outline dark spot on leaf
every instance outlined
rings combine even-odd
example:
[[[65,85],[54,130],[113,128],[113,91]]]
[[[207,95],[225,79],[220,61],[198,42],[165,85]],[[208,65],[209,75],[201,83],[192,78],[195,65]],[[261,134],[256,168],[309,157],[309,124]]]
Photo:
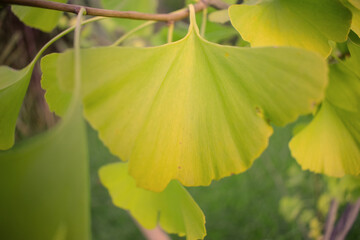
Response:
[[[264,114],[262,108],[261,108],[258,106],[256,106],[255,109],[256,114],[262,118],[264,118]]]
[[[178,166],[178,169],[181,169],[181,166]]]
[[[262,112],[260,108],[257,106],[256,105],[255,109],[257,113],[261,113]]]
[[[311,107],[314,108],[315,108],[317,104],[314,100],[311,104]]]

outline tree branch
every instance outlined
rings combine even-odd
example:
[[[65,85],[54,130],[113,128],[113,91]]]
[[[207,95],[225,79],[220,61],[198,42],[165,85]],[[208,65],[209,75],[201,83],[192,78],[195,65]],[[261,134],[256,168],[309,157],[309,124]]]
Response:
[[[331,202],[327,218],[325,226],[325,234],[323,240],[330,240],[331,235],[333,231],[335,222],[336,221],[337,213],[339,205],[339,203],[334,197]]]
[[[359,213],[360,209],[360,197],[356,202],[352,204],[348,204],[342,215],[335,228],[332,234],[330,239],[333,240],[344,240],[354,223]]]
[[[49,9],[60,11],[73,13],[78,14],[81,8],[85,8],[87,15],[98,16],[110,17],[117,18],[123,18],[141,20],[147,20],[164,21],[168,22],[173,21],[177,21],[188,17],[189,13],[189,9],[182,9],[171,13],[165,14],[154,14],[144,13],[132,11],[121,11],[111,10],[89,7],[78,5],[61,3],[43,0],[0,0],[0,3],[27,6]],[[201,0],[194,5],[194,7],[196,12],[200,11],[208,7],[208,0]],[[219,0],[214,1],[218,2]]]

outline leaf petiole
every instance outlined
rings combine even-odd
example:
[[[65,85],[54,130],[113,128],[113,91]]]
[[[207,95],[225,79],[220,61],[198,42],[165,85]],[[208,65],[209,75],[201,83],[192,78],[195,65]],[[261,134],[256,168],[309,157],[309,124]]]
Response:
[[[202,21],[200,31],[200,35],[203,37],[205,37],[205,33],[207,20],[207,15],[208,11],[207,8],[205,8],[202,13]]]
[[[170,43],[171,43],[173,39],[174,23],[175,22],[169,22],[168,29],[167,42]]]
[[[74,30],[75,30],[76,26],[72,26],[57,35],[44,45],[40,50],[32,61],[31,64],[33,64],[40,58],[42,54],[49,46],[62,37]],[[81,25],[83,25],[97,21],[102,20],[107,18],[105,17],[95,17],[90,19],[89,19],[81,23]]]
[[[123,35],[117,40],[112,44],[111,43],[110,47],[118,46],[119,45],[126,39],[136,32],[142,29],[155,23],[157,21],[153,21],[151,20],[149,21],[148,21],[142,24],[135,28]]]

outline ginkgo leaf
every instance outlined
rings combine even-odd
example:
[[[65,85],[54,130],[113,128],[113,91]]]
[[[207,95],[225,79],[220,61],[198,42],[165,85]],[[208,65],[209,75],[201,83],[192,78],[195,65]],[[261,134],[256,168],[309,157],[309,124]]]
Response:
[[[39,240],[56,239],[89,239],[88,182],[87,151],[85,129],[79,100],[70,104],[62,121],[52,130],[23,142],[8,151],[0,152],[0,186],[2,194],[0,201],[0,220],[1,236],[7,239],[35,239]],[[16,84],[21,84],[21,89],[27,87],[23,78],[8,87],[12,87]],[[27,68],[21,71],[25,75],[31,73]],[[16,93],[14,100],[21,102]],[[11,101],[8,106],[14,106]],[[15,74],[20,73],[7,70]]]
[[[43,9],[32,7],[13,5],[12,4],[11,8],[14,14],[23,22],[27,25],[41,30],[45,32],[49,32],[53,30],[55,28],[62,13],[61,11],[50,10],[48,9]],[[49,1],[65,3],[68,0],[47,0]]]
[[[47,92],[45,94],[45,98],[48,103],[49,109],[57,114],[57,115],[62,116],[65,114],[70,102],[72,97],[72,91],[67,92],[65,89],[61,89],[57,81],[46,81],[43,79],[56,79],[56,74],[57,68],[56,66],[58,58],[58,54],[49,54],[41,59],[41,68],[43,71],[41,84],[43,89],[47,89]]]
[[[16,121],[30,80],[34,64],[32,63],[25,68],[20,70],[15,70],[6,66],[0,66],[0,133],[0,150],[4,150],[8,149],[13,146],[15,139],[14,134],[16,126]]]
[[[232,25],[239,31],[244,40],[250,42],[252,46],[292,46],[299,47],[318,52],[323,56],[328,56],[332,50],[328,40],[339,42],[345,41],[349,32],[351,21],[351,12],[346,8],[337,0],[300,0],[262,0],[255,3],[251,2],[248,4],[234,5],[229,8],[229,13]]]
[[[318,54],[295,48],[258,48],[254,49],[223,46],[208,42],[200,37],[196,23],[194,11],[192,11],[189,32],[183,39],[173,43],[151,48],[105,47],[82,50],[83,100],[85,116],[93,127],[99,132],[99,136],[112,153],[125,161],[129,160],[129,170],[139,186],[154,191],[162,191],[172,179],[177,179],[186,186],[209,185],[213,179],[217,179],[245,171],[267,146],[272,130],[269,121],[277,125],[284,125],[296,119],[299,115],[311,112],[324,95],[324,89],[327,83],[327,67],[325,62]],[[55,78],[43,79],[43,81],[59,81],[59,88],[71,89],[72,77],[72,51],[59,56],[57,63],[57,72],[59,80]],[[52,94],[51,89],[46,89],[49,101]]]
[[[304,169],[308,169],[312,171],[338,177],[348,174],[356,175],[360,174],[360,75],[360,47],[350,42],[349,47],[351,54],[351,58],[330,67],[330,82],[327,91],[326,97],[319,111],[312,122],[295,136],[290,143],[290,147],[292,154],[302,167]]]
[[[114,163],[102,167],[99,171],[100,179],[104,186],[108,189],[113,201],[114,205],[129,211],[132,216],[144,227],[150,229],[154,228],[159,224],[167,233],[175,233],[181,236],[187,235],[187,239],[202,239],[206,236],[205,223],[205,216],[199,207],[186,190],[176,181],[171,181],[164,191],[159,193],[149,191],[137,187],[135,181],[128,173],[128,163]]]
[[[85,131],[80,107],[69,118],[50,131],[21,143],[8,151],[0,152],[0,186],[1,190],[0,207],[0,232],[3,239],[21,240],[26,239],[46,240],[51,239],[90,239],[89,219],[88,182],[87,149]],[[54,238],[58,235],[63,237]]]

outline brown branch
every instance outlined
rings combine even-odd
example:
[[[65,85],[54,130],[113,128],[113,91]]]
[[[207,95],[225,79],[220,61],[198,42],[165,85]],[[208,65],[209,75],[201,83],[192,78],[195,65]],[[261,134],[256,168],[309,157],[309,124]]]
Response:
[[[98,16],[110,17],[117,18],[123,18],[141,20],[147,20],[164,21],[168,22],[173,21],[177,21],[188,17],[189,13],[189,9],[181,9],[181,10],[166,14],[154,14],[144,13],[132,11],[121,11],[111,10],[89,7],[78,5],[61,3],[43,0],[0,0],[0,3],[19,5],[26,6],[49,9],[60,11],[73,13],[78,14],[81,8],[85,8],[87,15]],[[194,6],[196,12],[200,11],[206,8],[208,4],[206,0],[202,0],[197,2]],[[215,0],[216,3],[220,0]]]
[[[332,234],[330,239],[333,240],[344,240],[354,223],[359,213],[360,209],[360,197],[356,202],[352,204],[348,204],[342,215],[335,228]]]
[[[330,240],[331,235],[333,231],[335,222],[336,220],[339,203],[336,199],[332,199],[329,210],[325,226],[325,234],[323,240]]]

